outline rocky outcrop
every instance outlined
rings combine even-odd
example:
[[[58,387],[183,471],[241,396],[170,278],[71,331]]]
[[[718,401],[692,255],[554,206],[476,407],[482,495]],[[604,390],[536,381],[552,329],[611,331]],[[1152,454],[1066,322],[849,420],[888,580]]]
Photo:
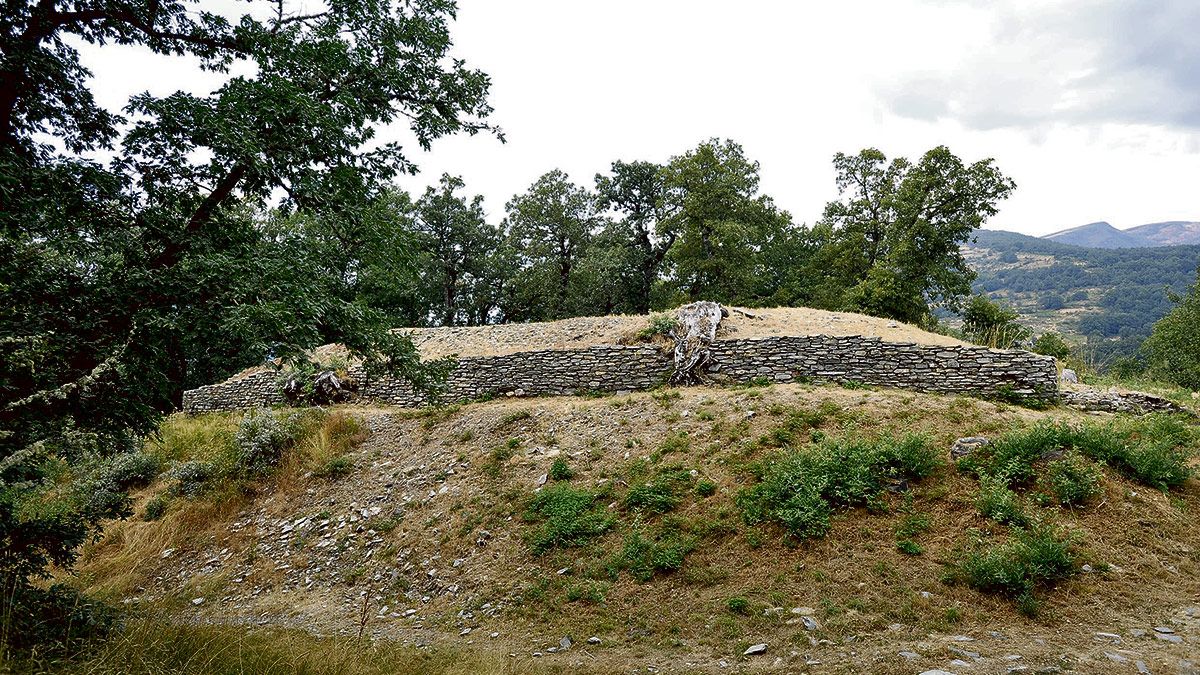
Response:
[[[1144,414],[1157,412],[1192,415],[1191,411],[1165,398],[1142,392],[1129,392],[1089,390],[1071,391],[1061,392],[1060,397],[1063,404],[1082,410],[1121,413]]]

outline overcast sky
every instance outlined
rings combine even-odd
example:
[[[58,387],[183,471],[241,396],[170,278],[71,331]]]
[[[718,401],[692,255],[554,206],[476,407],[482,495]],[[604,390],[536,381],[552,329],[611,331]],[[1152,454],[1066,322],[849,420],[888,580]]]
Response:
[[[424,171],[404,187],[417,192],[444,172],[461,174],[472,192],[484,194],[490,214],[499,217],[508,198],[554,167],[587,184],[615,159],[664,161],[710,137],[733,138],[761,163],[762,188],[799,221],[811,223],[835,194],[830,160],[835,152],[875,146],[890,156],[915,156],[942,143],[969,162],[990,156],[1019,186],[988,226],[1037,235],[1101,219],[1122,227],[1163,220],[1200,220],[1200,0],[974,1],[895,0],[818,2],[657,0],[461,0],[454,32],[456,55],[493,76],[494,121],[506,131],[507,144],[486,136],[445,138],[416,158]],[[112,46],[85,51],[102,102],[117,108],[134,91],[206,90],[216,80],[178,64]]]

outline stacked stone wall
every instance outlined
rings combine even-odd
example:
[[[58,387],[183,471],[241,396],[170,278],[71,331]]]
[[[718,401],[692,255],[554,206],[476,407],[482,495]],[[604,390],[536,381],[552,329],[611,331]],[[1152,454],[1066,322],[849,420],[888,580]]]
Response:
[[[885,342],[876,337],[782,336],[764,338],[719,340],[712,344],[707,373],[716,382],[742,383],[763,379],[777,382],[808,381],[848,382],[932,392],[990,395],[1002,394],[1046,398],[1057,396],[1057,372],[1053,358],[1020,351],[1003,351],[971,346],[935,346]],[[670,355],[650,346],[603,345],[571,350],[530,351],[504,355],[460,358],[450,375],[440,400],[447,402],[473,400],[501,395],[534,396],[645,390],[665,383],[674,366]],[[259,372],[246,377],[184,392],[184,411],[191,413],[232,410],[285,402],[274,372]],[[363,385],[360,392],[365,399],[405,407],[417,407],[431,402],[402,379],[366,380],[361,372],[351,372]]]

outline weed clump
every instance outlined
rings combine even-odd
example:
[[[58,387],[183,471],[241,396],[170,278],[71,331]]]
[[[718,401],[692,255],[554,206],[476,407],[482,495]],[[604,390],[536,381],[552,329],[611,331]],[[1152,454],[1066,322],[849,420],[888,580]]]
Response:
[[[1006,486],[1026,483],[1035,476],[1034,464],[1043,457],[1070,447],[1076,432],[1068,423],[1041,422],[1027,429],[1009,432],[997,438],[991,443],[959,461],[957,467],[981,477],[988,476]]]
[[[682,501],[683,494],[689,487],[693,479],[688,470],[678,467],[668,467],[660,470],[651,480],[633,486],[627,491],[622,501],[623,506],[627,509],[659,514],[671,511]]]
[[[899,479],[918,479],[930,475],[941,463],[925,437],[910,435],[900,439],[883,438],[874,440],[825,440],[818,447],[784,452],[754,467],[758,483],[740,493],[736,499],[746,521],[751,524],[772,520],[781,525],[790,536],[799,539],[822,537],[828,531],[834,507],[877,506],[882,492],[890,482]]]
[[[749,614],[750,606],[749,601],[742,597],[731,597],[726,602],[726,609],[733,614],[745,615]]]
[[[1087,424],[1076,426],[1065,423],[1044,422],[1027,429],[1005,434],[986,447],[959,461],[959,468],[981,477],[988,475],[1008,485],[1027,484],[1035,475],[1035,462],[1073,449],[1082,455],[1111,466],[1132,479],[1160,490],[1167,490],[1181,484],[1191,476],[1193,471],[1189,464],[1195,432],[1178,419],[1163,415],[1151,415],[1104,426]],[[1068,467],[1075,474],[1071,478],[1089,482],[1096,474],[1083,468],[1083,463],[1074,463],[1057,468],[1060,478]],[[1091,489],[1085,484],[1077,486],[1086,492]]]
[[[695,542],[693,538],[683,536],[673,529],[665,529],[656,535],[649,537],[645,536],[641,530],[635,530],[626,537],[622,551],[617,556],[613,566],[617,569],[628,571],[634,579],[640,582],[647,582],[658,572],[672,572],[681,568],[686,555],[695,549]]]
[[[343,456],[339,456],[328,460],[316,469],[313,473],[315,477],[332,480],[342,478],[350,474],[353,470],[355,465],[353,460],[349,457]]]
[[[609,530],[614,525],[614,519],[605,513],[597,503],[600,494],[576,488],[566,483],[559,483],[546,488],[536,494],[530,502],[523,515],[524,521],[541,524],[527,535],[527,540],[534,552],[543,553],[553,548],[563,548],[581,545]]]
[[[1049,464],[1044,475],[1044,482],[1058,503],[1064,506],[1071,506],[1084,503],[1100,494],[1103,474],[1095,465],[1076,455],[1072,454]]]
[[[569,481],[575,476],[575,472],[570,467],[564,459],[560,457],[555,459],[549,470],[548,475],[551,480],[558,481]]]
[[[1048,527],[1040,526],[1014,530],[1011,539],[1003,544],[988,546],[979,545],[965,553],[962,561],[955,571],[954,578],[979,591],[999,594],[1016,600],[1023,614],[1036,614],[1038,606],[1034,591],[1076,574],[1076,556],[1071,540]]]
[[[981,480],[981,488],[975,500],[976,507],[981,515],[997,522],[1015,526],[1022,526],[1028,523],[1029,519],[1019,496],[1000,478],[985,475]]]

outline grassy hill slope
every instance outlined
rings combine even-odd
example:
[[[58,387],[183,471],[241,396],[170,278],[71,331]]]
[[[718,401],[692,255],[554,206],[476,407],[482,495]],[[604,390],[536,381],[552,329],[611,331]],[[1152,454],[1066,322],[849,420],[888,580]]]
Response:
[[[138,518],[113,524],[84,557],[77,584],[160,617],[71,667],[78,672],[232,672],[253,655],[260,672],[369,672],[378,658],[391,659],[395,672],[624,672],[651,667],[663,672],[766,671],[909,673],[966,661],[974,672],[1003,672],[1015,665],[1129,673],[1138,659],[1154,670],[1178,668],[1200,645],[1200,526],[1200,484],[1192,477],[1165,492],[1148,486],[1188,462],[1197,445],[1194,428],[1168,420],[1103,419],[1065,410],[1035,411],[968,398],[801,385],[728,389],[684,388],[617,397],[504,400],[420,412],[357,407],[297,416],[277,467],[259,478],[237,473],[239,414],[171,419],[147,453],[165,460],[207,463],[208,471],[169,470],[138,496]],[[955,438],[982,434],[1007,440],[957,470],[946,453]],[[1073,506],[1060,505],[1061,487],[1083,486],[1090,495]],[[768,644],[763,655],[741,656],[759,642]],[[1156,639],[1155,625],[1175,632]]]

